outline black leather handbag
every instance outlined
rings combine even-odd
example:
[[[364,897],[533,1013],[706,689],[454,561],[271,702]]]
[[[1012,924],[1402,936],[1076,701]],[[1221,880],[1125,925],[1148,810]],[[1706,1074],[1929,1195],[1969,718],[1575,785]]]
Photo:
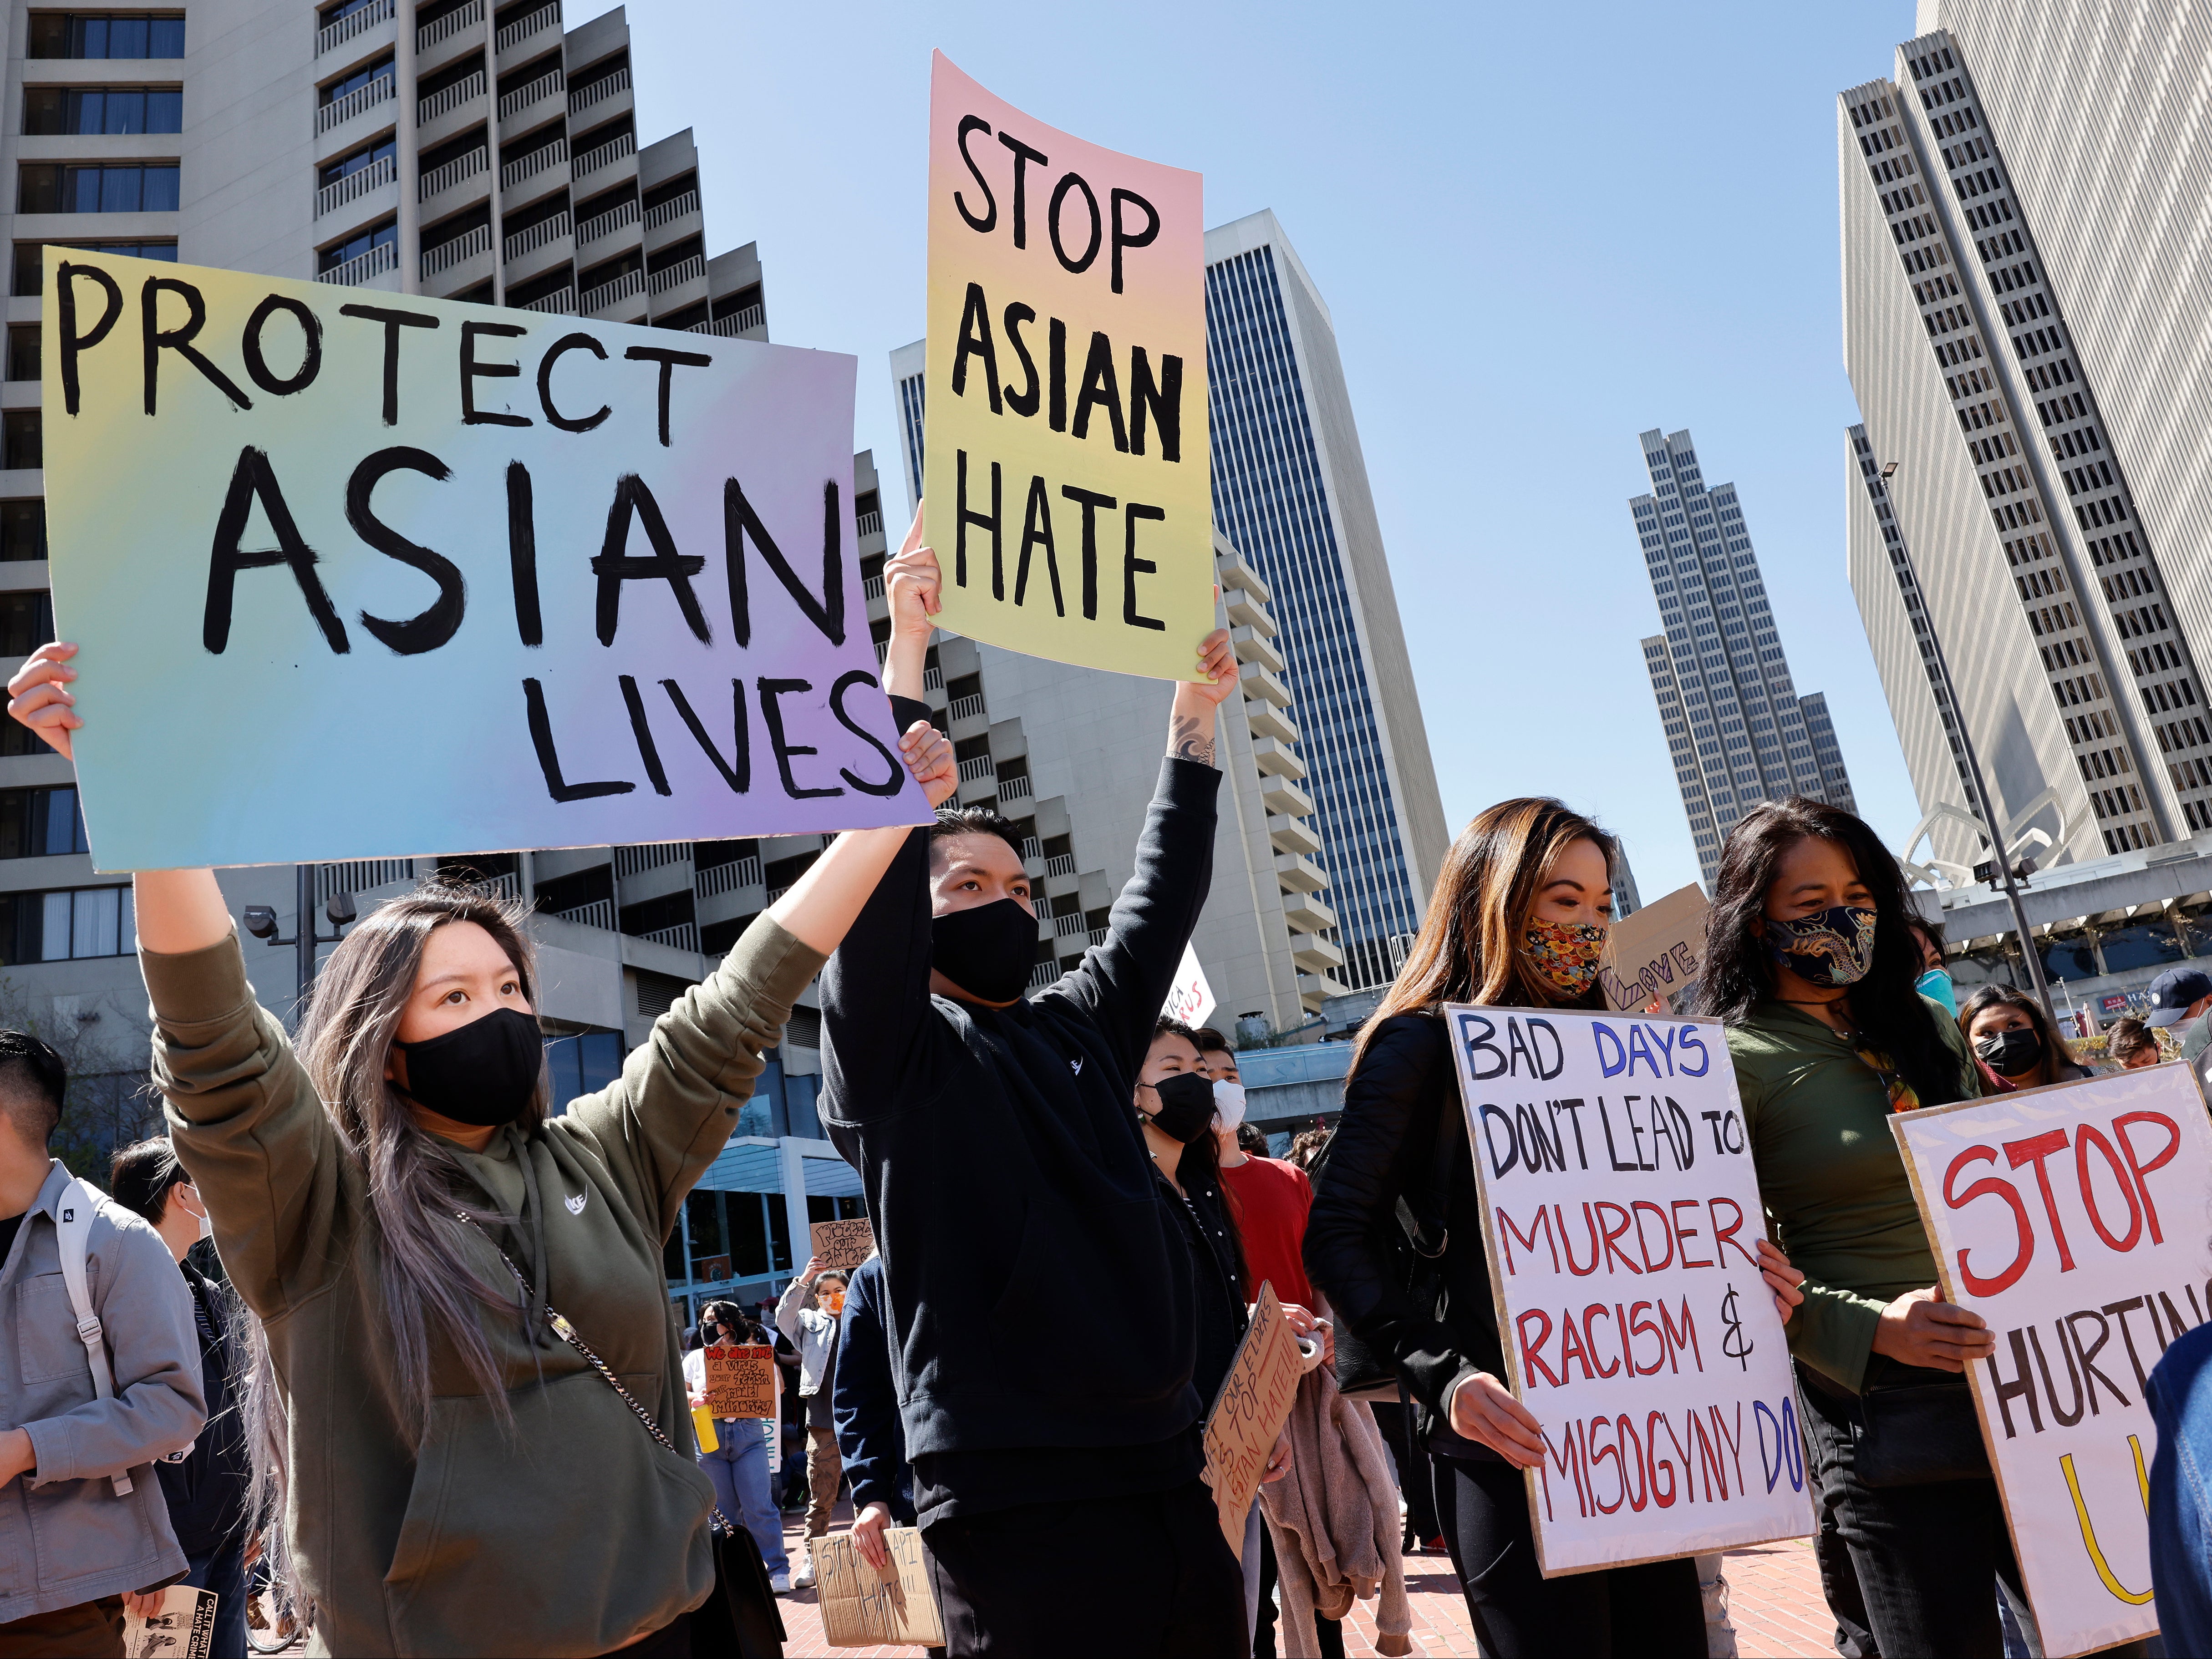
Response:
[[[1854,1440],[1853,1465],[1859,1481],[1871,1488],[1904,1487],[1969,1480],[1993,1478],[1969,1389],[1962,1381],[1957,1384],[1936,1383],[1873,1389],[1857,1397],[1859,1421]]]

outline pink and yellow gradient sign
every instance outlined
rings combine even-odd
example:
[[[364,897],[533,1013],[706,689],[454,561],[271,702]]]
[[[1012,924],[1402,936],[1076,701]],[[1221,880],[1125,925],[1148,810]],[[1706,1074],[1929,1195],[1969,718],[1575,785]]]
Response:
[[[1157,678],[1196,679],[1198,642],[1214,627],[1201,177],[1106,149],[1042,125],[989,94],[938,52],[933,59],[924,488],[926,537],[940,562],[945,628],[1032,655]]]
[[[44,316],[45,463],[56,628],[81,646],[76,757],[84,820],[102,870],[364,859],[450,852],[724,838],[927,822],[927,806],[902,763],[870,641],[854,548],[851,358],[769,344],[56,249]]]

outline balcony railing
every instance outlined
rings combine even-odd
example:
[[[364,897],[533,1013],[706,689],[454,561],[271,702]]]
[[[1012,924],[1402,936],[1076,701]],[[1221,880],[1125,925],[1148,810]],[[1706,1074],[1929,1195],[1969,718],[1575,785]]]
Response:
[[[1081,934],[1086,932],[1085,920],[1080,910],[1054,917],[1054,931],[1056,937],[1066,937]]]
[[[951,701],[948,709],[949,716],[953,721],[981,715],[985,714],[985,700],[980,693]]]
[[[706,272],[706,261],[703,255],[695,255],[672,266],[653,274],[649,278],[648,286],[654,295],[665,294],[690,280],[704,278]]]
[[[483,95],[486,89],[485,75],[479,70],[465,79],[418,100],[417,125],[426,125]]]
[[[1009,775],[1001,775],[999,780],[999,795],[1001,800],[1026,799],[1031,798],[1031,781],[1027,774]]]
[[[394,15],[394,0],[374,0],[373,3],[318,30],[314,51],[318,57],[380,23],[388,21]]]
[[[1054,876],[1073,875],[1076,873],[1076,861],[1073,854],[1051,856],[1046,862],[1046,876],[1050,877]]]
[[[615,912],[612,899],[603,899],[567,910],[550,910],[546,913],[561,920],[578,925],[601,928],[611,932],[615,927]]]
[[[511,902],[520,902],[521,890],[520,876],[515,872],[507,872],[488,878],[481,879],[469,884],[477,890]]]
[[[1087,943],[1093,946],[1103,946],[1108,941],[1109,930],[1106,928],[1096,928],[1088,931]]]
[[[1041,843],[1034,835],[1023,837],[1019,852],[1024,861],[1042,858]]]
[[[338,285],[352,285],[363,283],[386,271],[395,270],[398,262],[396,243],[381,243],[330,270],[317,274],[317,282]]]
[[[613,869],[617,878],[633,877],[649,870],[683,861],[691,857],[694,843],[690,842],[618,846],[613,849]]]
[[[961,782],[973,781],[995,776],[995,763],[988,754],[962,761],[958,764],[958,778]]]
[[[757,305],[728,316],[689,325],[690,331],[708,332],[720,337],[734,337],[750,329],[761,326],[764,321],[763,306]]]
[[[1043,962],[1034,965],[1028,986],[1028,990],[1036,991],[1048,988],[1059,976],[1057,962]]]
[[[580,222],[577,228],[577,239],[580,245],[595,242],[639,220],[641,211],[639,204],[634,198],[611,210]]]
[[[574,173],[578,179],[635,153],[635,140],[634,133],[625,133],[576,157]]]
[[[763,882],[762,865],[758,858],[742,858],[727,864],[697,871],[695,878],[695,890],[697,896],[702,899],[761,885]]]
[[[319,136],[394,97],[396,81],[388,72],[317,108],[315,131]]]
[[[765,899],[767,903],[773,904],[775,901],[789,892],[794,884],[787,884],[782,885],[771,886],[765,889]]]
[[[589,313],[643,294],[646,285],[646,275],[641,270],[634,270],[611,281],[582,291],[581,306],[584,312]]]
[[[863,585],[864,599],[869,600],[883,599],[886,595],[885,578],[880,574],[864,578]]]
[[[425,201],[489,168],[489,149],[478,149],[447,163],[422,176],[418,186],[418,200]]]
[[[498,30],[494,47],[496,52],[502,53],[548,27],[557,24],[561,16],[561,9],[557,0]]]
[[[700,206],[698,192],[693,190],[647,210],[645,216],[645,228],[649,232],[661,228],[688,215],[698,213]]]
[[[924,686],[927,690],[942,690],[944,685],[942,665],[931,665],[925,667],[924,678]]]
[[[339,893],[353,894],[414,878],[416,872],[415,860],[409,859],[346,861],[318,866],[316,901],[321,902]]]
[[[421,27],[416,32],[416,49],[420,53],[474,27],[480,27],[483,19],[483,0],[472,0],[470,3]]]
[[[512,188],[522,181],[568,160],[567,141],[564,137],[501,166],[501,177],[502,189]]]
[[[421,273],[426,279],[447,270],[476,255],[488,252],[491,244],[491,231],[489,225],[481,225],[449,241],[424,251],[421,256]]]
[[[565,286],[555,292],[523,304],[519,308],[528,309],[537,313],[570,315],[575,314],[576,291],[573,286]]]
[[[395,180],[396,167],[394,159],[387,155],[330,185],[319,188],[316,198],[316,216],[322,217],[337,208]]]
[[[612,74],[591,82],[574,90],[569,100],[570,113],[577,112],[606,98],[629,88],[631,82],[629,68],[625,66]]]
[[[505,239],[503,245],[503,256],[506,261],[514,261],[568,234],[571,228],[571,216],[564,210],[551,217]]]
[[[555,69],[501,96],[498,101],[497,109],[499,118],[503,121],[532,105],[560,91],[565,83],[563,74],[559,69]]]
[[[883,529],[883,520],[880,510],[858,515],[857,533],[861,536],[881,532]]]

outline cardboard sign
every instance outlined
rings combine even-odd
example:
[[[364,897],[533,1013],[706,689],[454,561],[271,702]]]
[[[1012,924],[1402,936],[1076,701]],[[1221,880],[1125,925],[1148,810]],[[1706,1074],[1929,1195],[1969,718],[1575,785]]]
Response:
[[[848,1271],[860,1267],[874,1249],[872,1224],[866,1217],[811,1223],[811,1253],[823,1268]]]
[[[817,1570],[820,1608],[827,1644],[834,1648],[909,1645],[942,1647],[946,1640],[929,1579],[925,1547],[919,1529],[893,1527],[884,1534],[890,1565],[880,1571],[866,1561],[848,1532],[815,1540],[811,1545]]]
[[[1610,1007],[1617,1011],[1638,1010],[1664,1014],[1682,1006],[1682,994],[1700,978],[1708,904],[1700,887],[1692,883],[1628,915],[1610,929],[1599,975]]]
[[[366,859],[438,852],[720,838],[925,821],[878,678],[854,548],[851,358],[762,343],[57,249],[44,317],[45,459],[56,627],[81,647],[76,779],[100,869]],[[210,741],[211,709],[248,710],[250,743]]]
[[[1813,1525],[1786,1338],[1756,1261],[1764,1215],[1727,1048],[1717,1022],[1449,1006],[1444,1009],[1473,1143],[1497,1315],[1515,1395],[1540,1420],[1548,1458],[1527,1475],[1540,1564],[1546,1577],[1732,1548],[1809,1533]]]
[[[2144,1382],[2166,1346],[2206,1316],[2212,1272],[2212,1132],[2186,1066],[2174,1063],[1892,1117],[1948,1298],[1981,1315],[1996,1335],[1996,1354],[1967,1373],[2045,1651],[2057,1659],[2142,1638],[2156,1630],[2147,1528],[2148,1476],[2157,1443]]]
[[[703,1356],[708,1409],[716,1419],[772,1418],[777,1411],[777,1382],[773,1346],[710,1346],[701,1351]]]
[[[942,572],[940,626],[1009,648],[1066,662],[1158,678],[1196,679],[1198,644],[1215,624],[1206,378],[1203,216],[1200,176],[1108,150],[1047,126],[990,94],[938,53],[933,58],[929,171],[924,531]]]
[[[1216,1006],[1216,1000],[1193,948],[1186,944],[1175,980],[1161,1011],[1166,1018],[1193,1027],[1202,1026]]]
[[[218,1599],[216,1593],[176,1583],[164,1589],[158,1611],[149,1617],[125,1611],[123,1649],[126,1659],[211,1659],[212,1630]]]
[[[1281,1304],[1270,1283],[1263,1282],[1245,1335],[1208,1415],[1203,1437],[1206,1457],[1204,1478],[1214,1494],[1220,1522],[1231,1549],[1241,1558],[1249,1514],[1269,1459],[1294,1401],[1303,1367],[1299,1346],[1281,1311]]]

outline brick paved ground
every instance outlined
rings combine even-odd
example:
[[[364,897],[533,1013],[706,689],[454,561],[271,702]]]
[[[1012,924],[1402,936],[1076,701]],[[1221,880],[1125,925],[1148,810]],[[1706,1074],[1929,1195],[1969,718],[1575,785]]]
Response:
[[[1832,1624],[1827,1619],[1810,1549],[1802,1542],[1784,1542],[1735,1553],[1727,1559],[1732,1609],[1741,1659],[1826,1659],[1833,1654]],[[1447,1558],[1439,1553],[1407,1558],[1414,1654],[1422,1656],[1474,1656],[1476,1650],[1465,1606]],[[824,1640],[815,1592],[806,1590],[781,1599],[790,1659],[823,1659],[831,1655],[919,1656],[917,1648],[830,1649]],[[1347,1655],[1375,1655],[1372,1603],[1361,1603],[1347,1624]],[[795,1559],[800,1543],[799,1516],[786,1516],[787,1543]],[[846,1503],[837,1510],[836,1530],[850,1526],[850,1506]]]

